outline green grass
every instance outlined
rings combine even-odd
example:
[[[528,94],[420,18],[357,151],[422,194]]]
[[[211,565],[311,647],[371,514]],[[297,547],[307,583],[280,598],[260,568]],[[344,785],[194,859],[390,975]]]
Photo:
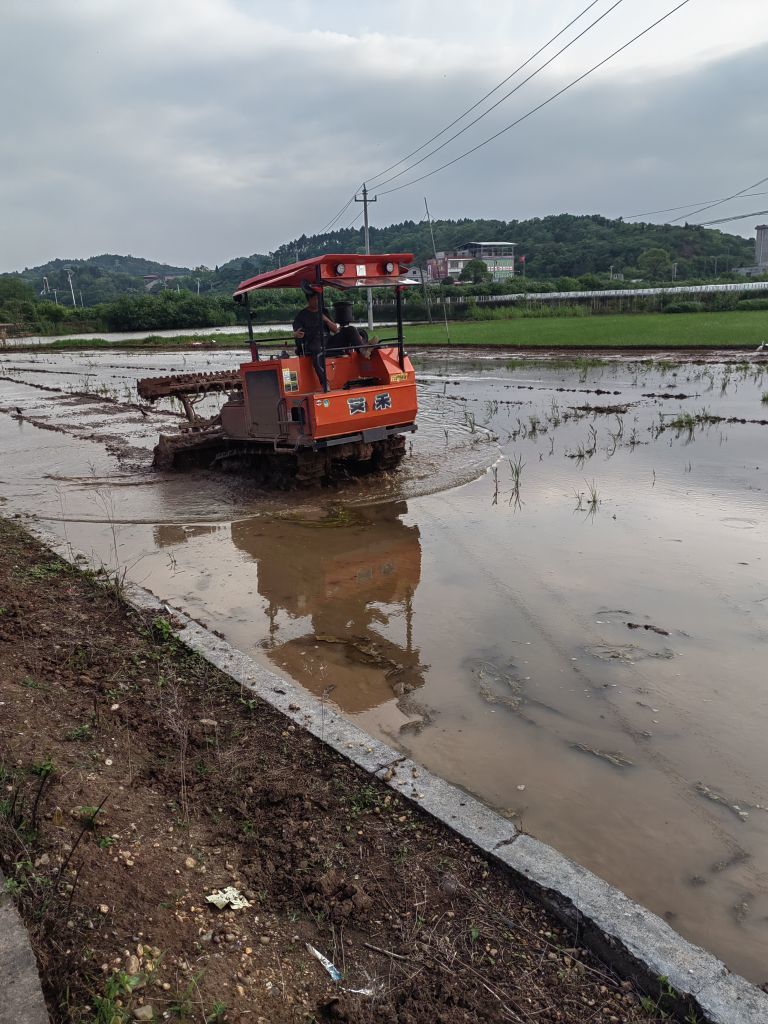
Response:
[[[582,318],[523,319],[483,322],[457,322],[449,324],[451,344],[457,346],[501,346],[527,348],[596,348],[601,349],[624,348],[735,348],[754,349],[768,334],[768,312],[717,312],[684,314],[632,314],[597,316]],[[406,338],[411,345],[447,345],[444,324],[431,324],[407,327]]]
[[[678,431],[687,430],[691,433],[695,428],[697,421],[693,414],[686,412],[680,414],[673,419],[669,421],[668,426]]]
[[[14,569],[13,575],[17,578],[21,578],[37,582],[46,582],[51,579],[74,572],[72,566],[65,562],[55,558],[45,562],[39,563],[24,570],[20,569]]]

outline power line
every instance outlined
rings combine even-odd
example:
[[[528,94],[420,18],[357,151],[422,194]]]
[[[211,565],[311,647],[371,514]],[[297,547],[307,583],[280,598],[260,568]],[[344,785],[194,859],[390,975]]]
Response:
[[[322,234],[330,230],[346,211],[349,207],[354,202],[358,189],[356,189],[344,205],[337,213],[317,234]]]
[[[513,78],[554,42],[558,38],[585,15],[600,0],[593,0],[582,11],[529,57],[510,74],[450,123],[421,145],[402,158],[368,179],[372,181],[383,176],[400,164],[404,163],[447,132]]]
[[[593,0],[583,10],[509,75],[443,129],[407,155],[376,174],[370,180],[381,177],[425,148],[464,118],[515,76],[598,3],[600,0]],[[500,100],[441,146],[429,153],[419,163],[426,159],[453,140],[504,101],[562,53],[624,0],[618,0],[614,5],[555,55],[551,59],[517,87],[509,92]],[[354,200],[360,185],[353,194],[330,221],[320,230],[319,234],[329,231],[345,213]],[[399,173],[403,174],[418,164],[414,164]],[[400,175],[396,175],[379,184],[387,183]]]
[[[461,135],[467,131],[518,91],[532,79],[556,60],[563,53],[573,45],[623,2],[623,0],[616,0],[613,4],[596,19],[534,71],[482,113],[445,141],[409,166],[377,184],[377,188],[394,180],[423,163],[427,159],[444,148]]]
[[[669,223],[674,223],[685,218],[695,216],[702,212],[741,196],[764,183],[768,180],[768,175],[759,181],[743,189],[724,199],[713,202],[698,209],[689,214],[682,215]]]
[[[375,175],[374,178],[379,178],[390,170],[407,160],[433,142],[475,109],[494,93],[528,65],[533,60],[559,37],[586,14],[600,0],[591,0],[593,1],[546,43],[536,51],[522,64],[508,76],[487,93],[479,100],[443,129],[416,149],[404,157]],[[349,207],[354,201],[360,185],[353,194],[335,215],[318,233],[322,234],[330,230],[344,214]],[[499,101],[500,104],[517,90],[513,90]],[[568,44],[569,46],[576,42],[584,32],[583,32]],[[598,21],[607,15],[614,8],[612,7],[601,16]],[[478,118],[465,127],[464,131],[477,122]],[[490,112],[499,104],[497,103],[487,111],[481,117]],[[446,145],[460,134],[460,132],[443,144]],[[405,173],[417,164],[415,164],[410,167],[404,169],[401,173]],[[593,22],[585,31],[585,33],[598,22]],[[426,159],[438,150],[436,149],[422,159]],[[380,184],[387,183],[395,178],[390,178]],[[618,0],[613,6],[617,6],[623,0]],[[563,50],[550,59],[554,60]],[[521,88],[526,82],[522,82],[517,88]],[[543,69],[539,68],[534,74]],[[437,148],[443,148],[442,146]]]
[[[646,211],[626,216],[622,219],[628,220],[646,216],[650,216],[668,212],[674,212],[681,209],[687,209],[700,203],[718,203],[728,201],[725,199],[714,201],[715,200],[700,201],[684,204],[677,206],[651,211]],[[755,196],[768,195],[768,192],[756,192],[754,193],[746,193],[743,197],[750,197]]]
[[[385,191],[379,193],[379,195],[386,195],[420,182],[454,164],[482,148],[525,120],[585,79],[620,53],[660,24],[687,4],[691,0],[683,0],[674,7],[624,44],[598,63],[522,116],[487,139],[437,168],[408,182]]]
[[[749,213],[722,218],[706,222],[702,222],[697,226],[708,226],[725,223],[768,214],[768,210],[764,210],[762,211],[756,211]]]

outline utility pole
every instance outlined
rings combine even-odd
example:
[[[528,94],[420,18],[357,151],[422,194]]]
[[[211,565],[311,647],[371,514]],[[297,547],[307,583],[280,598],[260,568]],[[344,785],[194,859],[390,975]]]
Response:
[[[200,291],[200,278],[196,278],[197,288],[197,294],[199,297]]]
[[[419,267],[417,268],[421,281],[426,313],[430,324],[433,322],[425,278],[425,271],[423,267]]]
[[[79,293],[80,299],[80,304],[81,308],[84,308],[84,305],[82,292],[80,289]]]
[[[72,282],[72,273],[71,269],[67,269],[66,273],[67,273],[68,280],[70,287],[72,299],[72,304],[74,308],[77,304],[76,302],[74,290]]]
[[[433,228],[431,217],[428,205],[427,197],[425,195],[424,199],[425,205],[425,209],[429,227],[432,244],[433,254],[436,267],[438,264],[438,260]],[[447,314],[447,308],[444,295],[443,296],[443,308],[445,329],[447,341],[450,346],[451,343]],[[446,271],[447,269],[447,260],[446,262]]]
[[[377,202],[377,197],[369,199],[366,183],[363,183],[361,199],[355,196],[355,202],[362,202],[364,207],[364,228],[365,250],[366,254],[370,255],[368,208],[369,203]],[[372,289],[368,287],[367,292],[368,326],[369,331],[372,332],[373,328],[373,310]]]

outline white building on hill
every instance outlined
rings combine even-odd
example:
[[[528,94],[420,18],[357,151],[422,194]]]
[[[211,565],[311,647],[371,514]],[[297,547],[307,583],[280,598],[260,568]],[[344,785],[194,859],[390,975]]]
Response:
[[[427,260],[427,273],[430,281],[438,282],[447,277],[457,279],[468,262],[472,260],[482,260],[488,268],[494,281],[502,281],[513,277],[515,273],[515,257],[514,253],[516,242],[494,242],[465,242],[452,252],[438,252],[435,259]]]
[[[752,266],[734,268],[733,272],[737,273],[750,277],[762,275],[768,273],[768,225],[764,224],[756,226],[755,255],[755,264]]]

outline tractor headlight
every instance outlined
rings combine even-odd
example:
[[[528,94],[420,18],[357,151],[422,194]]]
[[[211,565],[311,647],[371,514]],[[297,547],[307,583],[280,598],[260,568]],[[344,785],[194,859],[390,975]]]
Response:
[[[389,275],[394,272],[395,266],[393,262],[386,262],[383,266],[383,270],[385,274]]]
[[[335,265],[334,271],[336,275],[340,277],[344,275],[346,268],[345,263],[339,263]]]

